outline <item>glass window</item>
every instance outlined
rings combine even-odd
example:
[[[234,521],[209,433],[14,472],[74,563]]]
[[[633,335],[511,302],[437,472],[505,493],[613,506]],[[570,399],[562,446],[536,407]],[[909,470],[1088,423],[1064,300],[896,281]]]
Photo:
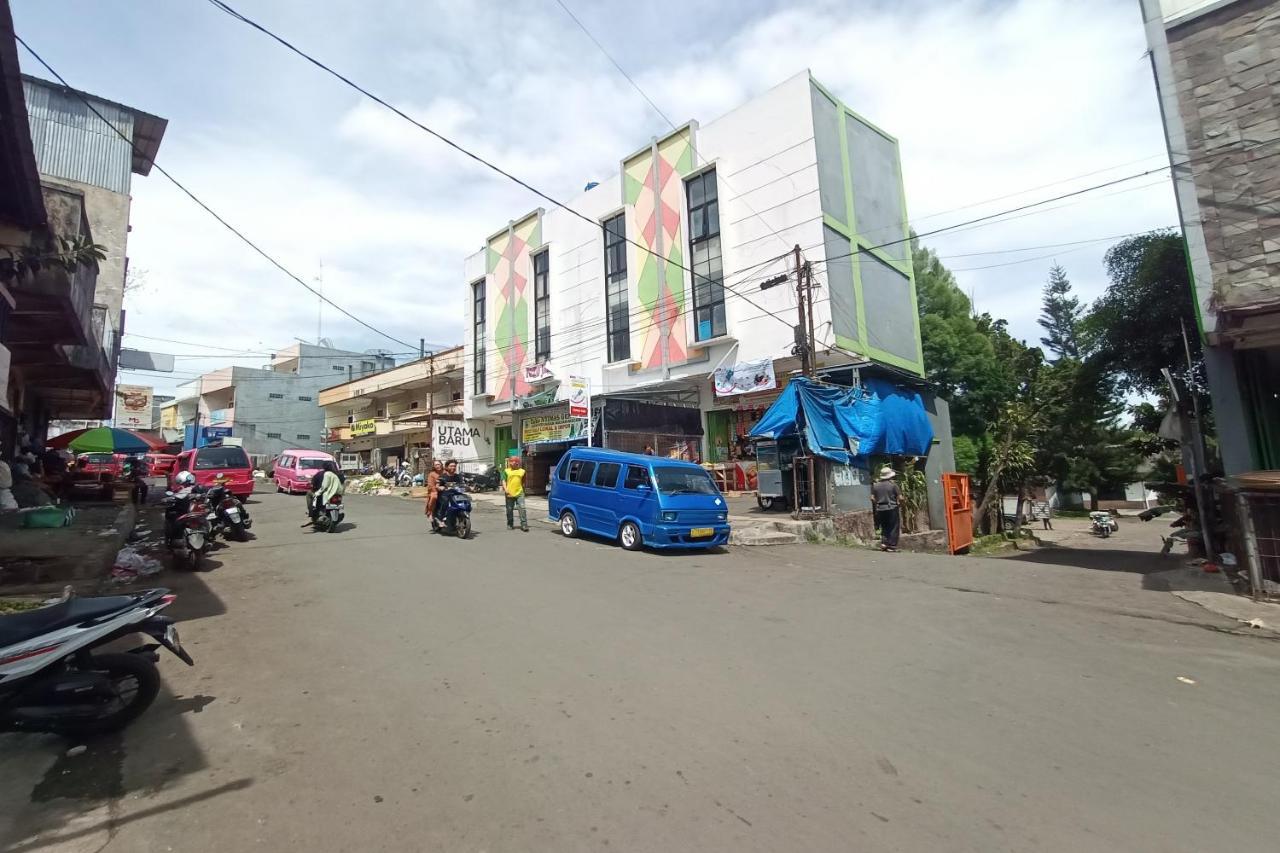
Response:
[[[275,399],[282,400],[285,396],[281,393],[269,393],[268,396],[269,399]]]
[[[301,401],[311,402],[313,398],[311,396],[299,395],[297,399]]]
[[[624,483],[624,488],[631,489],[637,489],[643,486],[650,486],[650,481],[649,474],[647,469],[641,466],[629,465],[627,469],[626,477]]]
[[[243,449],[237,446],[222,446],[220,447],[207,447],[197,450],[195,456],[195,470],[230,469],[246,469],[250,467],[249,461]]]
[[[671,495],[678,494],[718,494],[718,490],[708,473],[701,469],[671,466],[658,466],[653,470],[659,491],[663,494]]]
[[[594,473],[595,465],[594,461],[574,460],[569,464],[568,479],[571,482],[586,484],[590,484]]]
[[[297,440],[308,440],[312,437],[308,434],[297,434],[296,437]]]
[[[485,334],[485,313],[486,309],[485,298],[485,283],[483,279],[472,283],[473,298],[473,391],[477,394],[484,393],[486,385],[485,367],[486,363]]]
[[[282,437],[282,433],[277,433],[267,432],[266,437],[270,439],[279,439]],[[292,467],[291,465],[285,467]]]
[[[535,358],[539,363],[548,359],[550,354],[549,280],[549,251],[543,251],[533,257],[534,285],[535,345]]]
[[[711,169],[689,180],[686,185],[688,202],[695,339],[701,341],[727,334],[727,324],[724,305],[723,267],[718,212],[718,195],[715,170]]]
[[[595,478],[595,485],[606,488],[611,489],[616,487],[621,467],[620,463],[600,463]]]
[[[606,315],[608,346],[608,360],[612,362],[630,359],[629,299],[627,276],[625,226],[624,215],[620,214],[603,223],[604,241],[606,295]]]
[[[569,462],[569,458],[567,456],[562,459],[557,468],[556,477],[562,481],[567,479],[567,471]]]

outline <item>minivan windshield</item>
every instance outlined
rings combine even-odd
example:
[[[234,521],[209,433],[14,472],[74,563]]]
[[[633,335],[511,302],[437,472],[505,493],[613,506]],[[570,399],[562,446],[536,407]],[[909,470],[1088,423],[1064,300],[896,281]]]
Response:
[[[717,495],[718,491],[710,476],[704,470],[675,466],[654,466],[654,473],[659,492],[666,495],[687,494],[698,494]]]
[[[225,446],[221,447],[208,447],[202,448],[196,452],[195,465],[195,470],[232,469],[245,469],[250,467],[248,459],[243,449],[236,446]]]
[[[299,459],[297,467],[301,470],[318,470],[324,467],[330,460],[322,458],[303,457]]]

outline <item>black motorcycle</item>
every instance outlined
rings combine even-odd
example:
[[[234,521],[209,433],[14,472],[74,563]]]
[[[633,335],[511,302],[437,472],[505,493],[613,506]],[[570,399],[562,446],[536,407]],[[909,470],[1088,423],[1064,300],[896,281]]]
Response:
[[[223,485],[215,485],[209,489],[207,494],[211,518],[210,521],[215,535],[220,533],[224,538],[242,542],[248,539],[247,531],[252,525],[252,520],[242,502]]]
[[[500,480],[498,469],[491,465],[484,472],[478,473],[465,473],[461,475],[468,492],[476,492],[493,491],[499,487]]]
[[[185,546],[186,566],[192,570],[196,570],[214,535],[209,518],[211,514],[207,493],[202,487],[196,486],[177,493],[167,491],[164,503],[164,531],[166,544],[172,549],[178,541]]]
[[[126,596],[68,598],[48,606],[0,617],[0,731],[54,732],[77,737],[117,730],[136,718],[156,699],[160,686],[157,649],[162,645],[190,666],[194,662],[183,648],[172,620],[158,614],[176,599],[164,589],[153,589]],[[100,648],[134,634],[144,634],[154,641],[123,652],[99,652]]]

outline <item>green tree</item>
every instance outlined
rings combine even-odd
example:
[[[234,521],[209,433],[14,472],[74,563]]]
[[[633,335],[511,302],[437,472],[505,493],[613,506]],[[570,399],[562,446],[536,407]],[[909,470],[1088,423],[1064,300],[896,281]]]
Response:
[[[1042,296],[1042,313],[1037,323],[1046,330],[1046,336],[1041,338],[1041,343],[1057,358],[1080,358],[1079,332],[1081,319],[1084,311],[1078,298],[1072,294],[1072,287],[1063,268],[1055,263],[1051,268]]]
[[[1199,362],[1201,344],[1195,331],[1195,311],[1183,240],[1173,231],[1162,231],[1125,239],[1106,252],[1105,263],[1111,282],[1103,296],[1096,301],[1085,320],[1086,331],[1095,348],[1100,367],[1115,376],[1122,390],[1140,393],[1161,393],[1166,385],[1160,370],[1167,367],[1179,372],[1187,366],[1182,331],[1185,324],[1194,362]]]
[[[81,267],[93,266],[106,258],[105,247],[81,237],[71,239],[59,237],[39,246],[0,246],[0,282],[7,283],[36,275],[44,268],[60,268],[72,273]]]

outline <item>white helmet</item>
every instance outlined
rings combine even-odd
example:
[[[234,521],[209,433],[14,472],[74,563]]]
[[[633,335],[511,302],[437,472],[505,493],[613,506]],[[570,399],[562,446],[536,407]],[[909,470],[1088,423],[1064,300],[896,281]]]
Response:
[[[175,480],[176,484],[182,487],[190,487],[196,485],[196,479],[190,471],[181,471],[176,475]]]

